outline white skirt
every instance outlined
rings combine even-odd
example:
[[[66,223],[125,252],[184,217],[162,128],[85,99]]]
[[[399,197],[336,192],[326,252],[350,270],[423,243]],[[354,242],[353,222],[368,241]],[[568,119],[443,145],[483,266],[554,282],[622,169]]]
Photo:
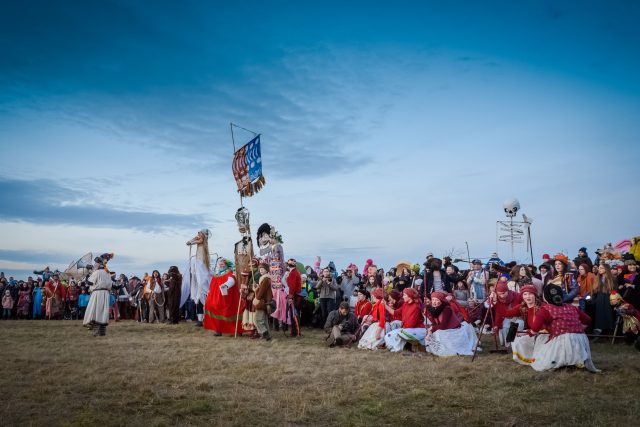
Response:
[[[183,272],[183,276],[181,294],[180,307],[182,307],[189,297],[197,304],[199,302],[203,304],[205,303],[209,290],[209,286],[211,281],[212,275],[203,262],[195,258],[191,259],[191,271],[189,268],[189,264],[187,264],[186,268]]]
[[[477,342],[477,337],[473,328],[468,322],[462,322],[461,327],[454,329],[439,330],[433,333],[430,340],[425,340],[425,347],[426,351],[437,356],[454,356],[459,355],[468,356],[472,356]]]
[[[384,339],[387,349],[393,352],[399,352],[403,350],[406,343],[412,341],[416,341],[423,345],[426,334],[426,328],[400,328],[398,329],[392,330],[385,335]]]
[[[537,339],[547,339],[547,335],[537,335],[533,336],[525,335],[521,336],[517,336],[511,344],[513,360],[523,365],[531,365],[534,360],[534,351]]]
[[[109,320],[109,302],[110,292],[106,290],[96,290],[91,293],[84,317],[83,325],[87,325],[91,323],[108,324]]]
[[[379,326],[378,321],[369,326],[363,335],[358,343],[358,348],[363,349],[376,350],[378,346],[384,343],[385,330]],[[376,339],[376,335],[377,331],[383,329],[381,330],[380,339]]]
[[[599,372],[595,367],[591,358],[589,342],[587,336],[583,333],[566,333],[548,340],[549,336],[543,335],[539,336],[535,341],[531,366],[535,371],[542,371],[559,368],[565,366],[575,366],[579,368],[585,368],[592,372]]]

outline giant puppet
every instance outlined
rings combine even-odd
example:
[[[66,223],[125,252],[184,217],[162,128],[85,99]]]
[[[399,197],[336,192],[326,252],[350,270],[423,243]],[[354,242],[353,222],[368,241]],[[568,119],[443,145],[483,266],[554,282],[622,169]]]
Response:
[[[285,289],[285,284],[283,278],[285,271],[284,255],[282,245],[282,238],[274,227],[270,226],[267,222],[259,227],[257,234],[260,262],[268,265],[271,279],[273,299],[276,305],[275,310],[270,315],[280,323],[275,326],[282,326],[284,329],[289,322],[286,310],[288,289]]]
[[[181,308],[190,297],[196,306],[196,312],[198,321],[197,325],[202,327],[204,315],[204,304],[207,298],[211,276],[210,258],[208,244],[210,233],[209,229],[201,229],[194,238],[187,242],[190,251],[189,260],[189,264],[185,270],[182,281],[182,287],[180,304]],[[192,246],[196,244],[196,250],[195,257],[191,256]]]
[[[241,206],[237,211],[235,216],[242,239],[234,245],[235,267],[234,280],[238,281],[238,286],[231,287],[233,296],[236,291],[240,291],[240,297],[233,307],[238,318],[242,319],[241,312],[246,311],[244,325],[249,331],[255,328],[252,320],[255,310],[253,306],[253,300],[258,282],[257,260],[254,259],[253,243],[251,237],[249,217],[249,211],[242,205],[243,197],[251,197],[260,191],[266,182],[262,172],[262,165],[260,135],[254,132],[231,123],[231,134],[234,147],[234,156],[232,162],[232,170],[237,186]],[[235,148],[234,127],[252,133],[253,138],[237,150]],[[236,323],[236,331],[242,333],[242,328]],[[231,298],[227,297],[224,301],[231,303]],[[282,277],[283,270],[279,276]]]
[[[252,303],[258,281],[257,263],[254,259],[254,255],[253,244],[250,232],[249,212],[245,207],[241,207],[237,211],[235,216],[240,234],[242,239],[234,244],[235,268],[235,276],[238,281],[241,297],[238,302],[237,313],[242,313],[242,329],[248,332],[256,331],[254,322],[255,310]]]

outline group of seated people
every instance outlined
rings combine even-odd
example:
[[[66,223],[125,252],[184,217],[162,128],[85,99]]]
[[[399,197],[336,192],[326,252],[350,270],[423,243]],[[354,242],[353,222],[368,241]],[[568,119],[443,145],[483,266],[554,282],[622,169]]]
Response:
[[[622,295],[633,301],[636,294],[635,260],[625,261],[625,280],[619,287],[611,277],[609,265],[602,259],[592,271],[602,271],[593,278],[590,289],[581,288],[580,274],[563,254],[547,258],[541,269],[543,275],[532,279],[531,271],[513,271],[497,264],[485,271],[479,261],[473,260],[474,268],[458,279],[473,286],[475,278],[484,277],[483,285],[486,297],[483,301],[459,300],[439,260],[428,263],[419,283],[400,290],[395,288],[359,286],[355,292],[357,296],[354,308],[345,300],[337,310],[330,313],[324,325],[329,346],[350,346],[356,343],[358,348],[371,350],[386,349],[392,352],[408,351],[419,355],[423,351],[438,356],[469,356],[482,349],[478,340],[482,332],[495,335],[496,346],[511,348],[513,360],[541,371],[567,366],[576,366],[597,373],[591,357],[590,343],[585,331],[601,334],[588,312],[600,317],[604,308],[617,318],[617,324],[610,332],[640,350],[640,311]],[[603,292],[606,296],[606,304],[598,303],[601,307],[595,307],[590,300],[600,300]]]

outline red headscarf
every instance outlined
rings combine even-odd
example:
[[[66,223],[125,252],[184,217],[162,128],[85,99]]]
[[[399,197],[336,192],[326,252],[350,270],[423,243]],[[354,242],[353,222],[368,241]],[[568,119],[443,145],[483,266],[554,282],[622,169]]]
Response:
[[[496,292],[501,292],[499,293],[506,292],[509,290],[506,282],[501,281],[500,280],[496,286]]]
[[[443,292],[437,291],[431,293],[431,298],[437,298],[441,303],[445,304],[447,303],[447,299],[446,301],[447,294]]]
[[[405,288],[403,291],[404,295],[405,295],[415,302],[419,302],[419,294],[415,289],[411,288]]]
[[[384,290],[381,288],[374,288],[371,293],[372,296],[376,299],[383,299],[384,297]]]
[[[532,293],[535,295],[537,295],[537,290],[534,286],[530,285],[525,285],[527,286],[523,286],[520,290],[520,294],[522,294],[522,295],[526,292]]]

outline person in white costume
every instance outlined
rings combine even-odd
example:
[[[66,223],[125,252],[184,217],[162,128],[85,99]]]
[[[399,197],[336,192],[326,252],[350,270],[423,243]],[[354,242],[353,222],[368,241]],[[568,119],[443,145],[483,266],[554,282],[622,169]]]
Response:
[[[209,229],[201,229],[195,237],[186,243],[190,247],[196,244],[196,252],[195,257],[190,257],[189,262],[183,276],[180,306],[181,308],[190,296],[196,306],[197,321],[196,326],[202,326],[204,315],[204,304],[206,300],[209,289],[209,285],[212,277],[208,244],[210,233]]]
[[[83,324],[91,330],[95,329],[94,336],[105,336],[107,327],[109,320],[109,303],[110,291],[113,285],[113,281],[110,275],[105,269],[104,263],[98,261],[96,270],[91,274],[88,280],[90,286],[89,290],[91,294],[88,305],[86,309]]]

